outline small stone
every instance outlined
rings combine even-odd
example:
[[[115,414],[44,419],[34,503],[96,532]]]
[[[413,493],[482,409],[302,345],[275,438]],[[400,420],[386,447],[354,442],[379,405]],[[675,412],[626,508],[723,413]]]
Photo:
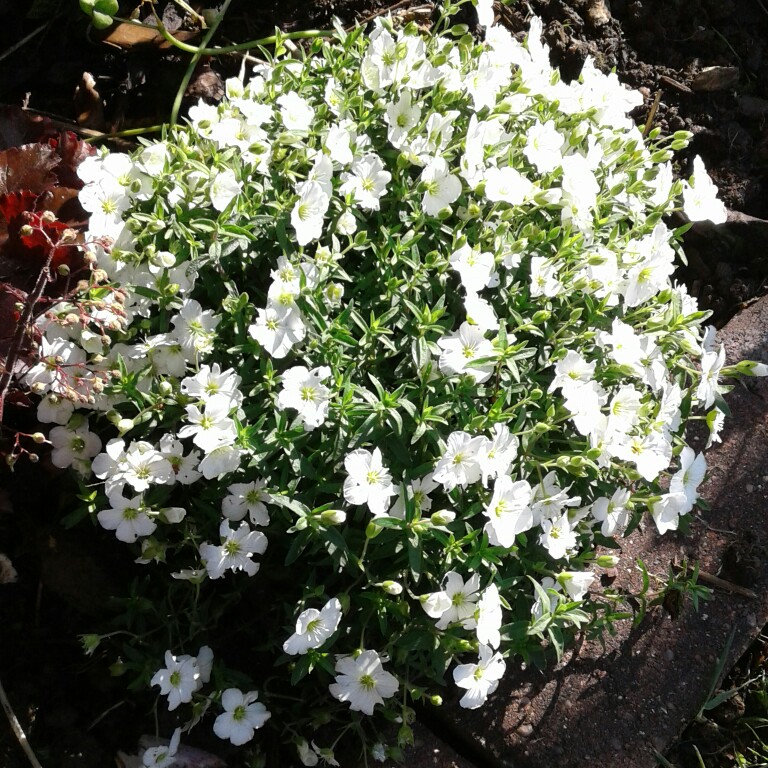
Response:
[[[518,701],[518,708],[522,709],[530,705],[531,702],[529,698],[525,696],[522,696]]]
[[[715,66],[702,69],[693,79],[691,83],[691,87],[694,91],[705,92],[712,92],[726,90],[732,87],[738,83],[740,73],[738,67],[731,67]]]
[[[753,493],[756,487],[752,484],[746,484],[745,487],[747,493]]]
[[[666,649],[664,652],[664,659],[669,662],[671,662],[674,658],[674,652],[670,649]]]
[[[525,723],[518,727],[517,732],[522,736],[526,737],[530,736],[533,732],[533,726],[529,724]]]
[[[755,627],[757,624],[757,619],[755,615],[753,614],[748,614],[746,617],[747,624],[751,627]]]
[[[611,20],[611,14],[606,4],[605,0],[589,0],[585,15],[588,23],[595,27],[600,27],[608,24]]]

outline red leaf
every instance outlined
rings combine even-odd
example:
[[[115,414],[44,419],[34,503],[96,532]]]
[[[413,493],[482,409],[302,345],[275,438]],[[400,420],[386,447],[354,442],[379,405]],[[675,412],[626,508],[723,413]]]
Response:
[[[76,169],[83,160],[97,152],[93,146],[82,141],[71,131],[60,132],[57,138],[48,139],[48,144],[55,150],[61,161],[56,167],[54,172],[61,186],[80,190],[84,184],[77,175]]]
[[[57,137],[58,131],[54,128],[49,119],[42,117],[33,117],[19,107],[11,106],[2,106],[0,110],[0,150],[11,148],[34,142],[45,141],[49,138]]]
[[[17,304],[23,304],[27,299],[27,294],[6,283],[0,282],[0,364],[5,365],[7,356],[20,319],[20,313],[17,308]],[[32,335],[25,334],[20,351],[14,362],[14,372],[19,373],[25,370],[34,363],[40,341],[39,329],[34,326]]]
[[[39,194],[53,187],[56,183],[56,177],[53,170],[60,161],[51,146],[40,144],[28,144],[23,146],[11,148],[0,152],[0,195],[22,190],[28,190],[34,193]]]

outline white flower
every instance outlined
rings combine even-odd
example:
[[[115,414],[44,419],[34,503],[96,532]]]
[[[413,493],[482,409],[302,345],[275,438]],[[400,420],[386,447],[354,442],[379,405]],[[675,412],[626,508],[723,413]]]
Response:
[[[717,197],[717,188],[711,179],[700,156],[695,156],[693,163],[693,170],[692,183],[683,181],[683,211],[691,221],[703,221],[708,220],[715,224],[720,224],[725,222],[727,218],[727,210],[724,204]]]
[[[465,373],[473,377],[478,384],[487,381],[492,375],[495,365],[494,361],[490,360],[468,367],[473,361],[485,358],[491,358],[495,356],[495,352],[492,342],[484,338],[482,330],[464,321],[457,332],[440,338],[437,342],[438,346],[443,350],[439,360],[440,371],[449,375]]]
[[[202,411],[197,405],[186,405],[188,423],[179,430],[178,434],[180,438],[192,437],[194,444],[207,454],[219,447],[233,444],[237,437],[237,430],[234,420],[229,417],[229,413],[233,406],[231,400],[227,395],[217,394],[208,399]]]
[[[680,455],[680,470],[671,477],[669,488],[670,493],[684,493],[690,506],[688,512],[698,500],[698,487],[703,480],[706,472],[706,461],[704,455],[699,453],[697,457],[692,448],[685,446]]]
[[[102,527],[108,530],[114,530],[117,539],[126,543],[132,543],[142,536],[150,536],[156,529],[156,523],[148,515],[141,495],[128,499],[118,493],[113,493],[108,497],[111,507],[98,513],[97,518]]]
[[[299,758],[302,764],[311,768],[318,765],[319,761],[319,755],[315,749],[303,738],[296,743]]]
[[[37,418],[40,423],[53,423],[61,425],[66,425],[74,412],[75,406],[72,400],[60,396],[54,393],[51,393],[42,398],[37,407]]]
[[[432,501],[429,495],[438,485],[434,480],[432,472],[422,478],[413,480],[410,484],[405,484],[405,495],[402,486],[398,492],[398,496],[388,514],[393,517],[401,519],[405,519],[406,514],[406,497],[413,500],[413,505],[417,513],[430,511],[432,506]]]
[[[136,492],[140,493],[148,490],[151,484],[172,484],[174,480],[174,472],[170,461],[161,454],[152,444],[145,441],[133,441],[121,459],[120,468],[120,476],[122,480],[130,484]]]
[[[478,453],[477,460],[481,467],[483,485],[487,486],[489,478],[496,478],[506,474],[516,456],[519,445],[519,440],[515,435],[511,434],[508,427],[502,423],[497,423],[493,425],[493,439],[485,439]]]
[[[724,423],[725,413],[718,408],[715,408],[707,413],[706,422],[710,431],[707,443],[705,447],[706,449],[710,448],[713,443],[717,442],[721,442],[720,434]]]
[[[474,629],[479,642],[497,649],[501,642],[500,630],[502,623],[502,606],[499,592],[496,584],[490,584],[483,592],[477,603],[477,607],[472,619],[465,621],[462,626],[466,629]]]
[[[474,0],[478,17],[479,24],[487,29],[492,26],[494,21],[494,15],[493,0]]]
[[[305,431],[311,431],[325,422],[328,413],[330,392],[329,388],[321,383],[331,375],[331,369],[326,365],[309,370],[304,366],[295,366],[284,372],[282,376],[283,390],[278,394],[277,406],[280,411],[289,408],[298,411],[297,421],[304,425]]]
[[[396,494],[389,470],[383,466],[381,452],[376,447],[373,452],[363,449],[358,449],[347,455],[344,462],[348,476],[344,483],[343,489],[344,499],[349,503],[359,505],[366,504],[374,517],[385,516],[390,498]]]
[[[481,436],[473,437],[464,431],[456,431],[449,436],[445,452],[436,464],[432,479],[444,486],[445,490],[449,491],[458,485],[464,487],[481,479],[482,468],[479,462],[479,453],[486,439]]]
[[[698,400],[703,402],[705,408],[710,408],[720,390],[718,383],[718,379],[721,369],[725,362],[725,349],[722,344],[718,351],[703,352],[701,363],[701,379],[696,391],[696,396]]]
[[[306,330],[300,310],[293,305],[285,306],[270,302],[265,309],[258,309],[258,320],[248,328],[248,332],[271,356],[279,359],[285,357],[293,346],[301,342],[305,338]]]
[[[214,733],[221,739],[227,739],[233,744],[238,746],[247,743],[253,738],[255,730],[261,728],[272,715],[261,702],[257,702],[258,694],[255,690],[244,694],[239,689],[229,688],[223,692],[221,702],[224,712],[217,717],[213,726]]]
[[[448,571],[444,577],[442,591],[424,595],[420,599],[423,610],[432,618],[437,618],[436,628],[443,630],[453,623],[473,622],[476,609],[476,604],[479,598],[478,592],[480,580],[480,575],[475,572],[466,583],[461,575],[454,571]]]
[[[508,166],[501,168],[491,167],[485,174],[486,183],[485,194],[488,199],[493,202],[503,202],[513,205],[521,205],[532,193],[534,189],[532,183],[516,170]]]
[[[230,569],[234,571],[243,570],[250,576],[255,575],[260,565],[251,559],[254,554],[263,554],[267,547],[267,538],[263,533],[251,530],[247,522],[242,522],[236,530],[231,529],[228,520],[223,520],[220,526],[220,536],[223,543],[219,546],[207,543],[201,544],[199,549],[201,558],[206,568],[209,578],[214,579],[220,578],[226,570]]]
[[[552,392],[558,388],[562,388],[563,392],[582,384],[591,382],[594,376],[596,366],[596,362],[587,362],[579,352],[572,350],[568,350],[565,357],[555,364],[555,376],[547,391]]]
[[[196,375],[184,378],[181,382],[181,391],[191,397],[207,401],[215,395],[223,395],[228,397],[234,407],[238,407],[242,404],[243,396],[238,388],[241,382],[241,377],[231,368],[222,372],[219,364],[214,362],[213,366],[202,365]]]
[[[146,768],[171,768],[175,763],[175,757],[179,747],[181,730],[180,728],[176,728],[168,745],[152,747],[145,750],[142,756],[142,765]]]
[[[299,198],[295,204],[291,214],[291,223],[295,230],[298,244],[302,246],[320,238],[323,232],[324,217],[330,203],[330,197],[318,181],[307,181],[300,184]]]
[[[199,353],[210,353],[213,349],[213,343],[215,339],[215,330],[221,320],[214,315],[213,310],[204,310],[198,301],[186,298],[177,314],[170,319],[174,327],[173,335],[178,339],[187,354],[192,358]]]
[[[458,272],[462,285],[468,293],[480,291],[487,287],[498,285],[498,276],[495,271],[495,260],[493,254],[489,252],[480,252],[480,248],[472,248],[467,243],[452,253],[449,260],[452,267]]]
[[[531,297],[537,297],[541,296],[552,297],[556,296],[563,291],[563,284],[559,281],[557,269],[553,263],[544,257],[534,255],[531,259],[531,287],[530,289]]]
[[[266,481],[262,479],[258,479],[249,483],[241,483],[230,485],[227,489],[230,494],[222,500],[222,515],[231,521],[237,522],[243,519],[247,513],[252,524],[258,526],[267,526],[269,522],[269,515],[265,505],[273,500],[271,495],[265,491]]]
[[[527,158],[536,168],[540,174],[545,174],[557,168],[562,162],[562,149],[565,142],[564,136],[558,132],[552,120],[542,123],[538,122],[526,130],[527,143],[523,151]]]
[[[280,112],[283,124],[287,130],[294,131],[305,132],[309,130],[314,119],[314,110],[307,101],[294,92],[290,92],[279,97],[276,101],[281,108]]]
[[[424,210],[428,215],[435,216],[444,208],[450,207],[458,198],[461,194],[462,186],[459,178],[451,174],[447,163],[443,157],[436,157],[426,166],[421,175],[421,181],[426,190],[422,203]]]
[[[381,658],[376,651],[365,650],[356,658],[349,656],[343,656],[337,660],[335,667],[337,681],[328,687],[332,696],[342,702],[348,702],[352,711],[360,711],[368,715],[372,715],[376,704],[383,704],[383,699],[394,696],[399,686],[396,678],[383,669]]]
[[[653,481],[669,465],[672,455],[672,448],[670,444],[661,433],[654,431],[646,435],[639,435],[628,437],[624,435],[618,435],[607,447],[610,454],[625,461],[635,463],[638,471],[646,480]]]
[[[202,473],[204,478],[208,480],[220,477],[226,474],[236,471],[239,467],[241,457],[243,453],[237,446],[231,445],[222,445],[215,448],[203,458],[198,467]]]
[[[558,574],[557,579],[558,583],[563,586],[572,601],[581,601],[584,597],[595,578],[594,574],[588,571],[584,572],[574,572],[564,571]]]
[[[387,106],[385,120],[389,126],[388,137],[393,146],[399,149],[403,146],[411,129],[417,125],[421,117],[421,110],[418,104],[412,104],[411,90],[403,90],[400,94],[398,101]]]
[[[367,154],[353,163],[349,173],[342,174],[342,182],[341,191],[345,194],[352,194],[354,200],[361,208],[371,210],[380,210],[380,198],[385,194],[387,185],[391,179],[391,174],[385,170],[381,158],[374,154]]]
[[[490,519],[483,528],[489,538],[489,543],[495,546],[512,547],[518,534],[531,529],[534,525],[533,513],[530,506],[532,498],[532,489],[527,481],[514,481],[507,475],[502,475],[495,480],[493,497],[483,513]]]
[[[477,327],[482,332],[494,332],[499,330],[500,325],[499,320],[493,308],[489,302],[471,291],[468,290],[464,299],[464,306],[467,322]],[[512,344],[515,338],[514,334],[508,333],[508,339]]]
[[[632,493],[627,489],[619,488],[613,494],[611,498],[601,497],[595,500],[591,507],[591,513],[595,520],[602,523],[601,528],[602,535],[609,537],[617,533],[623,533],[629,521],[629,511],[626,506]]]
[[[89,431],[87,423],[74,429],[63,426],[58,426],[51,429],[48,438],[53,448],[51,455],[51,461],[54,466],[64,468],[74,465],[77,469],[81,470],[86,468],[88,460],[96,456],[101,449],[102,445],[101,441],[97,435]]]
[[[238,181],[233,171],[229,169],[228,170],[217,173],[211,182],[210,191],[211,202],[214,208],[218,211],[224,211],[233,199],[239,195],[242,187],[242,182]]]
[[[569,558],[572,550],[576,547],[577,540],[575,532],[572,528],[567,510],[562,515],[542,520],[541,524],[542,532],[539,537],[539,543],[546,548],[553,559]]]
[[[305,655],[309,649],[319,648],[335,633],[340,623],[342,612],[340,601],[336,598],[331,598],[320,611],[312,608],[303,611],[297,619],[294,634],[284,642],[283,647],[284,652],[291,655]]]
[[[505,663],[500,653],[494,653],[493,649],[487,645],[481,644],[479,648],[479,658],[477,664],[463,664],[456,667],[453,672],[454,680],[458,687],[466,689],[466,693],[461,697],[460,706],[470,709],[476,709],[484,704],[488,696],[496,690],[506,668]]]
[[[173,711],[182,703],[191,702],[193,693],[200,688],[200,671],[196,658],[188,656],[175,657],[168,649],[165,654],[165,667],[157,671],[151,680],[151,686],[160,685],[160,694],[168,696],[168,710]]]
[[[680,516],[689,513],[691,506],[685,493],[681,492],[673,492],[671,493],[663,494],[660,499],[652,504],[651,513],[658,530],[659,534],[663,534],[670,530],[677,530]]]

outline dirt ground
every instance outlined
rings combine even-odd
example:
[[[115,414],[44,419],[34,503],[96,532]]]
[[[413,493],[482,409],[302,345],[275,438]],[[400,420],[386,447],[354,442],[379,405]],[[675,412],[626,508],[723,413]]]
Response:
[[[652,122],[666,131],[686,129],[695,135],[690,147],[677,158],[685,176],[695,155],[702,155],[730,211],[729,223],[716,230],[696,226],[686,237],[688,264],[678,274],[720,325],[765,292],[768,281],[768,0],[612,0],[533,0],[496,7],[500,21],[522,36],[530,11],[542,17],[554,60],[568,80],[576,75],[588,54],[602,70],[615,69],[621,80],[643,92],[646,102],[634,117],[643,126],[655,101],[659,101]],[[150,716],[122,701],[112,713],[114,685],[96,659],[84,658],[74,635],[102,621],[113,582],[129,585],[131,562],[121,548],[107,548],[80,527],[75,537],[62,530],[58,522],[76,490],[60,484],[58,476],[19,466],[15,474],[0,474],[0,550],[8,554],[23,577],[17,585],[0,586],[0,676],[45,766],[111,766],[115,751],[137,740],[136,723]],[[91,130],[109,132],[165,121],[185,68],[186,58],[156,45],[91,32],[73,0],[0,1],[0,104],[23,105],[64,122],[77,121]],[[369,20],[381,12],[420,9],[429,16],[429,3],[385,0],[242,0],[233,3],[216,42],[240,42],[272,33],[275,25],[286,31],[329,27],[334,14],[346,25]],[[230,56],[202,62],[187,94],[186,103],[220,97],[222,78],[239,71],[241,58]],[[0,764],[9,768],[26,764],[2,726],[0,730]],[[165,23],[172,28],[181,22],[172,4],[163,10]],[[707,636],[689,638],[689,643],[706,648]],[[135,0],[121,3],[124,14],[138,6]]]

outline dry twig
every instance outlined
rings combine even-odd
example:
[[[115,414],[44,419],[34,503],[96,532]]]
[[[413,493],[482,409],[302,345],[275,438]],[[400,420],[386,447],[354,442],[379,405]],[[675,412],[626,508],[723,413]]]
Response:
[[[42,766],[36,757],[32,749],[21,725],[13,710],[7,697],[1,681],[0,682],[0,702],[11,726],[13,732],[33,768],[42,768]]]

